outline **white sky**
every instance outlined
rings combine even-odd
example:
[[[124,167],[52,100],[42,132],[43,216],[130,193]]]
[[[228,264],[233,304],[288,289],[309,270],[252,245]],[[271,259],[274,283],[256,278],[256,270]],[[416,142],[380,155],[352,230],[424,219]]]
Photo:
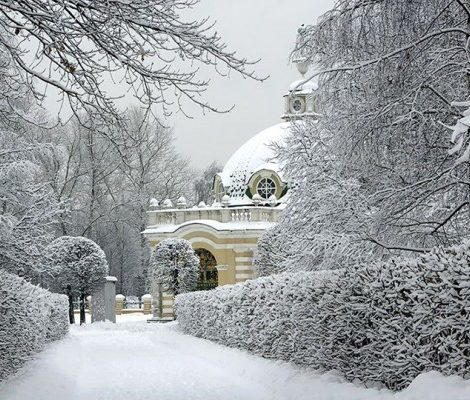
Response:
[[[235,0],[201,0],[193,11],[196,19],[208,16],[217,21],[216,28],[230,48],[236,50],[239,55],[252,59],[262,58],[255,68],[259,75],[270,75],[269,79],[262,83],[232,75],[231,79],[215,78],[205,96],[210,103],[225,108],[235,105],[235,109],[227,114],[211,113],[204,115],[195,107],[184,108],[192,114],[193,119],[188,119],[180,113],[172,116],[168,123],[174,127],[178,150],[191,158],[194,167],[203,168],[214,160],[225,163],[234,151],[247,140],[263,129],[278,123],[283,112],[283,97],[291,82],[300,78],[295,66],[288,65],[289,55],[294,45],[298,26],[303,23],[310,24],[316,21],[318,17],[334,5],[334,0]]]

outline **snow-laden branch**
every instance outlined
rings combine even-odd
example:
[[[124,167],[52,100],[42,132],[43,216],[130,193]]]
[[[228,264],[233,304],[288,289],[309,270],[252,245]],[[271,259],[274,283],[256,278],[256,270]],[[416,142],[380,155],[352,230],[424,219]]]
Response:
[[[43,97],[35,80],[39,80],[58,89],[66,98],[74,110],[82,109],[115,120],[120,118],[113,102],[129,89],[147,106],[157,103],[161,104],[165,112],[169,113],[173,103],[180,104],[183,97],[205,109],[223,112],[200,97],[210,82],[199,78],[200,65],[207,65],[223,76],[234,70],[244,77],[260,80],[252,68],[256,61],[250,61],[229,50],[208,19],[193,22],[179,15],[199,2],[194,0],[138,0],[130,2],[120,1],[59,0],[51,2],[36,0],[1,1],[0,3],[1,33],[0,46],[9,53],[15,64],[25,75],[25,80],[40,101]],[[125,88],[116,96],[112,96],[104,90],[103,84],[110,79]],[[173,93],[174,100],[166,94],[170,88]],[[32,45],[36,46],[34,53],[30,51]],[[13,40],[4,37],[13,36]]]

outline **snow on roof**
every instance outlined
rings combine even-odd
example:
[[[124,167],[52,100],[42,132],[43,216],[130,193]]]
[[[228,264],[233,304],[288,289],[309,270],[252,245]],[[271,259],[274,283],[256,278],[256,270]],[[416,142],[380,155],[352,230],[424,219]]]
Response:
[[[271,146],[274,144],[282,144],[289,132],[290,122],[284,122],[266,129],[257,134],[240,147],[232,156],[226,164],[220,176],[225,187],[231,187],[231,198],[244,197],[247,182],[253,173],[260,170],[260,166],[265,166],[268,162],[271,167],[277,164],[274,159],[275,153]]]
[[[295,90],[295,92],[309,92],[309,93],[318,89],[318,83],[315,81],[310,80],[306,82],[305,81],[304,79],[294,81],[289,88],[289,92]]]
[[[174,233],[184,227],[191,225],[204,225],[214,229],[215,230],[220,232],[225,231],[238,231],[261,230],[265,230],[275,225],[275,223],[262,221],[253,222],[249,221],[223,222],[212,220],[193,220],[177,225],[165,225],[149,226],[142,234],[159,234]]]
[[[279,177],[282,181],[285,181],[283,175],[281,166],[277,163],[269,162],[261,165],[253,171],[253,174],[260,171],[265,170],[273,171],[276,172]]]

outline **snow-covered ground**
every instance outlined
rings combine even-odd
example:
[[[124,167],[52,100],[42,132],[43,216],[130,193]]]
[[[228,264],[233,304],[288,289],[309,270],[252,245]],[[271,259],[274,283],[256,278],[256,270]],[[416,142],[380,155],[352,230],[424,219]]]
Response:
[[[144,315],[143,312],[135,312],[127,314],[117,315],[116,316],[116,321],[118,324],[131,322],[142,321],[147,321],[150,317],[151,319],[151,315]],[[75,324],[79,326],[80,319],[80,315],[76,311],[75,316]],[[89,324],[91,323],[91,315],[87,312],[85,315],[86,323]]]
[[[194,399],[213,400],[334,400],[422,400],[470,400],[470,383],[455,377],[445,378],[436,373],[423,374],[405,391],[395,394],[386,390],[366,389],[358,385],[344,382],[333,374],[317,374],[312,371],[300,369],[285,363],[267,360],[179,333],[175,323],[164,325],[145,323],[143,315],[121,316],[116,324],[104,323],[82,326],[73,326],[70,335],[65,339],[52,345],[15,376],[0,386],[0,400],[7,400],[169,400],[190,400]]]

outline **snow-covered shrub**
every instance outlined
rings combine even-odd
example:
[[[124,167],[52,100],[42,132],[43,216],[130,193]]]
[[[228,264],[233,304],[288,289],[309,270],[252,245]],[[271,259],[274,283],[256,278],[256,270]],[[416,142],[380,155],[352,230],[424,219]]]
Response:
[[[266,276],[278,273],[285,272],[287,269],[285,265],[286,261],[290,255],[287,249],[285,249],[283,245],[284,239],[284,233],[281,225],[277,223],[274,227],[267,229],[259,239],[253,261],[254,268],[258,276]]]
[[[319,304],[327,288],[332,286],[332,282],[338,279],[339,271],[320,271],[315,273],[303,271],[295,274],[284,273],[247,281],[241,284],[219,287],[214,290],[189,293],[177,296],[175,304],[178,322],[184,332],[235,347],[249,350],[268,358],[275,358],[318,367],[322,357],[317,357],[320,351],[321,335],[317,328],[321,322]]]
[[[151,280],[156,283],[161,284],[163,290],[175,294],[188,292],[194,290],[197,283],[199,272],[199,260],[189,241],[177,238],[172,238],[161,241],[152,252],[150,263]]]
[[[16,371],[36,353],[42,350],[47,343],[60,339],[68,332],[68,305],[66,296],[52,293],[29,283],[24,279],[0,269],[0,382]]]
[[[349,380],[359,379],[365,382],[380,382],[392,389],[403,389],[419,374],[434,369],[446,375],[454,374],[466,377],[470,374],[470,250],[470,240],[461,245],[446,249],[436,249],[415,259],[397,259],[384,263],[331,271],[285,273],[256,279],[232,286],[220,287],[213,291],[189,293],[177,296],[175,306],[179,324],[184,332],[234,347],[245,349],[265,357],[280,359],[324,370],[338,370]]]
[[[357,378],[384,382],[389,387],[398,389],[405,386],[419,373],[430,370],[437,370],[446,375],[455,374],[469,378],[470,368],[470,332],[467,327],[470,322],[470,240],[448,249],[436,249],[416,259],[391,260],[388,264],[345,270],[340,287],[336,287],[333,292],[342,296],[332,295],[330,303],[321,306],[330,309],[333,325],[342,326],[342,337],[337,337],[329,341],[333,358],[345,357],[344,366],[339,367],[349,379]],[[350,344],[341,350],[337,347],[347,339]]]
[[[104,251],[93,241],[84,237],[80,237],[62,236],[53,241],[48,247],[49,254],[56,281],[57,289],[63,291],[69,295],[69,306],[73,308],[72,301],[73,297],[80,299],[80,323],[85,323],[85,298],[100,289],[104,284],[105,278],[108,274],[108,265]]]

